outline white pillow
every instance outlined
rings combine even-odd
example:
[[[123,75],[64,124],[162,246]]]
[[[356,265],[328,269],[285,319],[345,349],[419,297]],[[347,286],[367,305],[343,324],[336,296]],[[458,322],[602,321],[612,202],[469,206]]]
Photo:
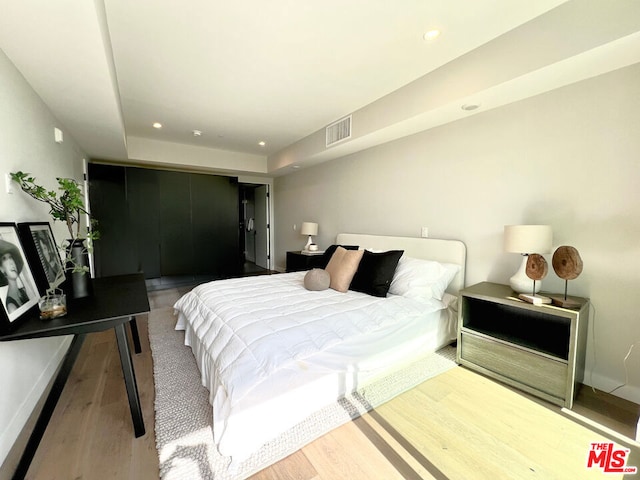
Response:
[[[396,269],[389,291],[389,293],[396,295],[400,295],[412,298],[434,298],[442,301],[445,291],[455,276],[461,270],[459,265],[414,258],[403,255],[400,260]]]

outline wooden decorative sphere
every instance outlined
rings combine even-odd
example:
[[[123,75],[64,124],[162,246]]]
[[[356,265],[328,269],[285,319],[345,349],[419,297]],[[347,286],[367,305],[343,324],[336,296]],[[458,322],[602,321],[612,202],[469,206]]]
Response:
[[[552,265],[557,276],[565,280],[572,280],[578,277],[581,273],[583,269],[583,263],[578,251],[574,247],[568,246],[560,246],[554,253],[552,259]]]
[[[530,279],[535,280],[541,280],[547,275],[548,271],[548,266],[546,261],[542,255],[538,254],[529,254],[528,257],[526,267],[526,274]]]

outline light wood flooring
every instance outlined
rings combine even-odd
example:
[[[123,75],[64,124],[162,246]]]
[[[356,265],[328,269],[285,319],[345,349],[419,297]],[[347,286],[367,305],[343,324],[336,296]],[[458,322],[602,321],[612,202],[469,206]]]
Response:
[[[534,478],[547,479],[602,478],[602,472],[586,470],[585,463],[590,442],[603,441],[603,437],[560,415],[558,408],[530,398],[461,367],[457,367],[396,398],[372,412],[327,434],[289,457],[253,476],[251,480],[418,479],[495,479]],[[154,434],[153,385],[152,363],[147,334],[147,318],[137,319],[144,351],[133,358],[147,433],[138,439],[134,437],[115,339],[113,331],[88,335],[26,478],[35,480],[106,479],[158,480],[159,476]],[[615,415],[614,423],[632,433],[638,414],[637,406],[624,404],[624,415],[618,415],[619,401],[609,396],[583,388],[577,409],[589,415],[597,410],[605,422]],[[172,305],[189,287],[150,292],[151,309]]]

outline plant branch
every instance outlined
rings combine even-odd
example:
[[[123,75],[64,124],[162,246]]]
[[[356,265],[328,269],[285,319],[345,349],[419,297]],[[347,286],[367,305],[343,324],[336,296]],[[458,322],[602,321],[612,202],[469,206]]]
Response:
[[[59,195],[54,191],[48,191],[43,187],[35,183],[35,178],[28,173],[19,171],[10,174],[12,179],[17,183],[23,191],[36,200],[46,203],[51,208],[49,212],[53,219],[64,222],[68,229],[72,241],[80,237],[80,222],[82,214],[89,214],[85,208],[83,194],[81,188],[76,180],[68,178],[57,178]],[[95,220],[90,220],[88,237],[92,239],[96,239],[100,236],[95,227]],[[76,230],[74,234],[74,223],[76,226]]]

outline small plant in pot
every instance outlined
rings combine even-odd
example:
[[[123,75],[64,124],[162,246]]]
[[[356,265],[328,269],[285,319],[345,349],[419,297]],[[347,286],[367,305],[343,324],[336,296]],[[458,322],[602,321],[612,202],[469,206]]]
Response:
[[[49,213],[54,220],[64,222],[67,226],[70,237],[60,247],[65,253],[65,263],[67,275],[67,293],[75,299],[90,295],[90,285],[88,253],[92,247],[92,242],[99,238],[99,232],[95,229],[96,221],[91,219],[85,236],[81,237],[81,216],[88,213],[84,204],[83,193],[77,181],[69,178],[57,178],[58,186],[58,191],[46,189],[35,183],[35,178],[29,173],[19,171],[10,174],[13,181],[17,183],[23,191],[36,200],[46,203],[50,209]]]

